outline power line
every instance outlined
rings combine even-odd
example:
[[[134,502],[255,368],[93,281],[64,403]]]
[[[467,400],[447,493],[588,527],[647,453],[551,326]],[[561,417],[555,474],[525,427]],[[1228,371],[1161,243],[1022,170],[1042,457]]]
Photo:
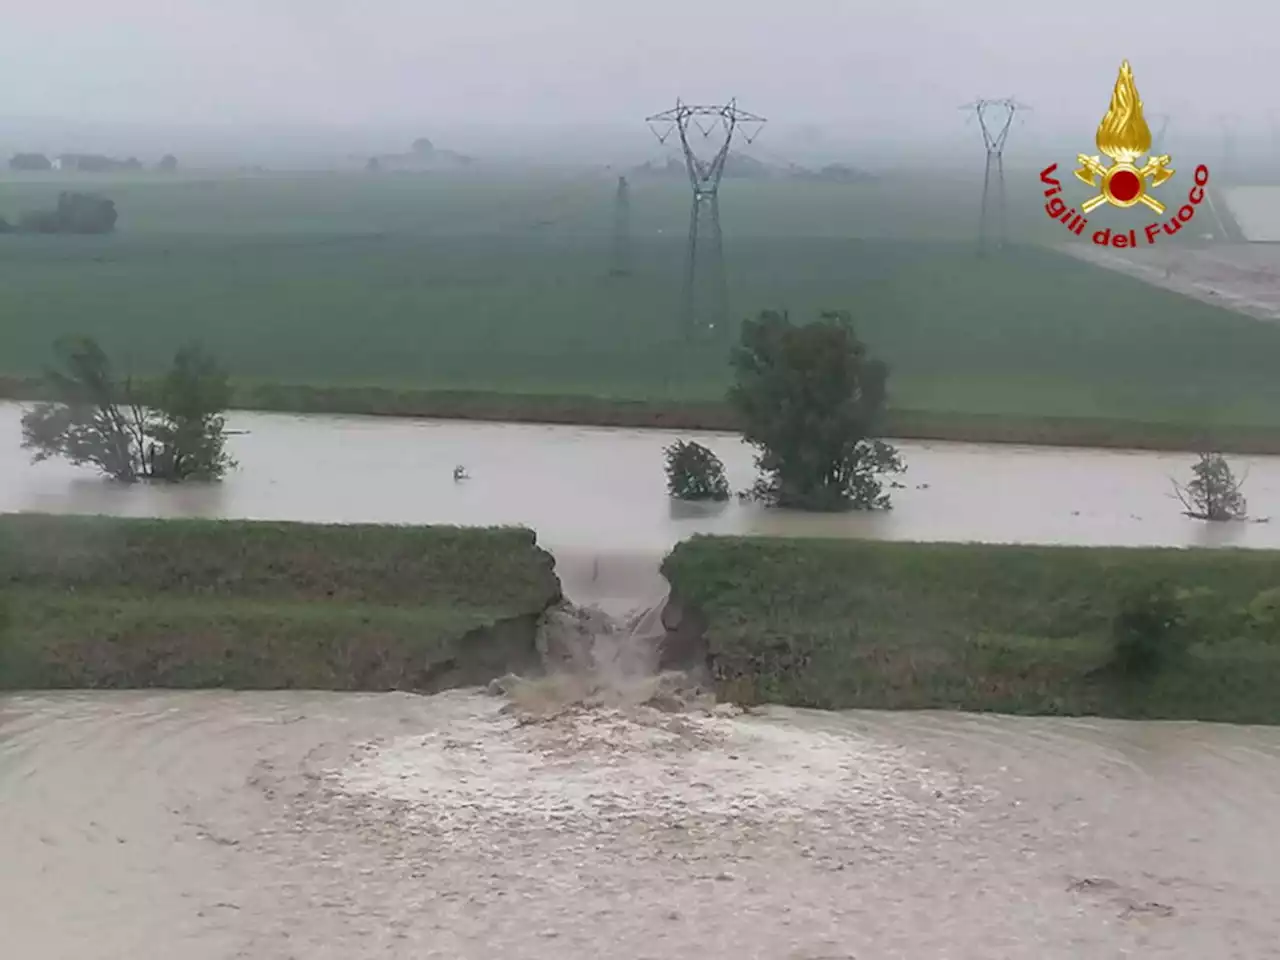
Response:
[[[630,192],[628,182],[625,176],[620,176],[615,194],[611,275],[618,277],[631,275],[631,225]]]
[[[672,133],[678,133],[692,190],[692,199],[681,312],[685,339],[692,339],[700,328],[717,329],[724,333],[728,328],[728,299],[718,195],[726,161],[735,135],[740,134],[747,143],[753,142],[765,124],[765,119],[737,108],[736,99],[720,105],[689,105],[678,99],[675,108],[645,118],[660,143],[665,143]],[[711,286],[711,303],[707,306],[698,295],[699,287]],[[699,157],[694,142],[705,149],[711,148],[709,160]],[[701,133],[702,141],[696,141],[696,133]]]
[[[1008,243],[1007,204],[1003,165],[1003,154],[1016,114],[1030,108],[1011,97],[996,99],[978,99],[959,108],[971,112],[976,117],[982,133],[986,155],[978,237],[979,255],[986,255],[991,245],[991,233],[995,231],[997,248],[1003,249]]]

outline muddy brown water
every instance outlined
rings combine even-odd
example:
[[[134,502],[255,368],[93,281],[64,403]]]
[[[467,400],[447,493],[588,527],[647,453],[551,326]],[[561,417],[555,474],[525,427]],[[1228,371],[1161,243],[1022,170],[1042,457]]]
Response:
[[[1280,955],[1280,871],[1271,852],[1280,829],[1280,730],[1222,725],[770,709],[755,715],[656,712],[640,706],[574,711],[534,724],[502,711],[502,699],[464,690],[437,696],[209,692],[17,694],[0,698],[0,923],[6,956],[85,960],[143,957],[244,958],[756,958],[1255,958]],[[60,463],[31,466],[16,446],[17,408],[0,410],[0,509],[341,521],[528,523],[556,553],[574,597],[641,600],[660,587],[653,564],[672,543],[694,531],[1034,542],[1280,546],[1280,523],[1209,528],[1180,516],[1167,477],[1185,471],[1186,456],[931,444],[903,445],[911,468],[893,514],[877,517],[797,517],[730,505],[718,510],[673,510],[663,492],[660,454],[670,435],[588,429],[236,415],[234,451],[245,467],[219,488],[118,489]],[[1248,491],[1257,513],[1280,501],[1280,463],[1253,458]],[[732,437],[707,436],[739,485],[750,479],[750,455]],[[472,479],[453,483],[458,462]]]
[[[890,513],[814,516],[732,503],[708,506],[673,503],[666,495],[661,450],[678,437],[697,439],[721,456],[735,490],[751,483],[752,451],[732,435],[555,426],[237,413],[228,425],[248,433],[231,438],[230,449],[243,466],[220,485],[124,488],[103,482],[89,470],[55,462],[34,465],[18,445],[20,407],[0,403],[0,512],[34,511],[348,522],[526,524],[555,555],[570,596],[619,601],[661,594],[656,562],[675,542],[697,533],[1104,545],[1280,547],[1280,523],[1209,525],[1185,517],[1172,494],[1171,478],[1188,479],[1191,457],[1181,454],[949,443],[902,443],[908,467]],[[1254,514],[1280,513],[1280,459],[1275,456],[1232,459],[1248,475],[1246,491]],[[454,482],[456,465],[464,465],[470,479]]]
[[[1188,724],[858,712],[826,715],[774,708],[747,718],[596,711],[522,727],[486,695],[460,691],[432,697],[303,693],[74,693],[0,698],[0,923],[7,956],[62,960],[181,957],[186,960],[399,958],[717,960],[807,958],[1077,960],[1081,957],[1260,958],[1278,955],[1280,878],[1273,851],[1280,826],[1280,732],[1270,729]]]

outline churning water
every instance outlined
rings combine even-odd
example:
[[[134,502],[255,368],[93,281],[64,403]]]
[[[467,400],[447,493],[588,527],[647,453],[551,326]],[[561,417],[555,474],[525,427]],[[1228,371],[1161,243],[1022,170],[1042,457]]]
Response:
[[[0,698],[0,922],[7,956],[65,960],[172,956],[192,960],[320,958],[690,958],[920,958],[1047,960],[1085,957],[1262,958],[1280,944],[1280,869],[1272,853],[1280,822],[1280,730],[1211,725],[769,709],[755,716],[628,706],[570,709],[539,718],[504,710],[504,699],[462,690],[433,697],[304,693],[82,693]]]
[[[1213,725],[771,709],[746,715],[699,700],[599,694],[598,684],[581,696],[532,687],[508,697],[463,690],[432,697],[306,693],[72,693],[0,696],[0,923],[6,956],[62,960],[285,958],[598,958],[826,960],[833,958],[1250,958],[1275,955],[1280,938],[1280,868],[1271,852],[1280,829],[1280,730]],[[1280,545],[1280,523],[1209,528],[1181,516],[1168,491],[1186,456],[937,444],[903,444],[911,470],[891,515],[810,518],[731,505],[708,509],[673,508],[663,490],[661,450],[673,435],[575,428],[236,414],[234,451],[244,468],[220,487],[118,488],[60,464],[29,465],[17,446],[17,407],[0,408],[0,510],[382,522],[528,523],[554,551],[570,597],[622,608],[661,600],[657,558],[684,535],[709,532],[1076,543]],[[648,666],[593,645],[611,630],[567,612],[557,628],[611,692],[634,692]],[[1256,513],[1280,504],[1280,462],[1253,458],[1248,489]],[[698,437],[723,457],[736,486],[749,481],[750,455],[732,436]],[[641,618],[621,638],[656,629]],[[472,479],[454,483],[458,463]]]

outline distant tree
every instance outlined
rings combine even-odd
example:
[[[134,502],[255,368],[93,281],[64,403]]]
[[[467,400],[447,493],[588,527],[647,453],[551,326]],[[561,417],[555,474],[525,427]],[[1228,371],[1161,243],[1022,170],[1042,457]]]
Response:
[[[162,172],[172,172],[177,170],[178,164],[177,158],[171,154],[165,154],[157,164],[157,169]]]
[[[1242,493],[1243,478],[1237,479],[1223,455],[1215,452],[1201,452],[1192,468],[1193,479],[1184,485],[1174,481],[1175,495],[1183,505],[1186,515],[1198,519],[1219,522],[1245,519],[1247,515],[1247,503]]]
[[[64,232],[82,234],[100,234],[113,232],[118,216],[114,202],[106,198],[91,194],[64,192],[59,195],[57,215]]]
[[[768,165],[752,157],[737,153],[731,153],[727,156],[723,171],[723,175],[728,178],[752,178],[757,179],[769,177],[772,173]]]
[[[369,158],[365,167],[366,171],[371,172],[378,172],[381,168],[381,163],[378,157],[374,156]]]
[[[9,161],[9,168],[15,171],[48,171],[52,169],[52,162],[46,155],[38,153],[16,153]]]
[[[424,137],[414,140],[411,146],[411,152],[419,154],[429,154],[434,152],[435,148],[431,140]]]
[[[79,193],[63,191],[59,196],[57,207],[53,210],[29,211],[22,214],[19,221],[19,229],[25,232],[48,234],[104,234],[114,231],[118,215],[113,201],[93,194]]]
[[[133,170],[142,169],[143,165],[140,160],[133,156],[129,156],[123,163],[122,166],[127,169]]]
[[[63,157],[63,169],[73,169],[84,172],[107,172],[118,169],[124,165],[122,162],[106,156],[97,154],[68,154]]]
[[[669,493],[673,498],[690,501],[712,500],[717,501],[727,500],[730,492],[722,461],[709,448],[692,441],[678,440],[664,450],[668,488]]]
[[[859,183],[866,182],[876,179],[873,175],[869,173],[845,164],[835,163],[827,165],[816,171],[800,168],[793,170],[792,176],[801,179],[832,183]]]
[[[151,408],[143,405],[130,380],[117,382],[105,351],[90,337],[61,338],[54,347],[57,364],[46,371],[45,381],[55,400],[35,405],[22,419],[23,448],[32,450],[36,462],[60,456],[78,465],[94,465],[104,474],[125,483],[145,479],[176,482],[189,479],[218,480],[235,465],[224,449],[225,424],[222,414],[231,399],[227,375],[210,355],[197,345],[179,349],[170,372],[157,388]]]
[[[906,470],[897,450],[877,437],[885,405],[888,370],[883,362],[871,359],[865,345],[857,338],[848,312],[824,312],[815,323],[794,326],[786,312],[767,311],[742,325],[740,344],[731,355],[736,378],[728,399],[740,418],[744,439],[758,449],[756,464],[761,473],[750,495],[773,505],[813,510],[886,509],[891,503],[880,477]]]

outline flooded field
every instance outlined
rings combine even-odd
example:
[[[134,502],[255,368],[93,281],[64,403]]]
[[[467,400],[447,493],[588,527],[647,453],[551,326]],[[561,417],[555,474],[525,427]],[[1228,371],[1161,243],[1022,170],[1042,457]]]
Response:
[[[1269,852],[1280,825],[1280,731],[1245,727],[859,712],[831,716],[775,708],[752,716],[599,709],[523,725],[483,693],[408,696],[208,693],[24,695],[0,699],[0,772],[5,814],[0,820],[0,917],[8,955],[53,960],[170,956],[188,960],[413,957],[697,960],[945,957],[961,960],[1103,957],[1261,958],[1280,942],[1280,869]]]
[[[1280,941],[1280,871],[1267,851],[1280,826],[1280,729],[959,715],[655,709],[642,705],[564,709],[535,719],[505,710],[503,698],[464,690],[433,697],[306,693],[76,693],[0,696],[0,929],[13,956],[74,960],[173,955],[193,960],[325,958],[593,958],[832,960],[836,958],[1261,958]],[[662,586],[655,563],[675,541],[697,532],[1104,544],[1280,546],[1280,523],[1209,527],[1181,516],[1168,478],[1187,473],[1188,456],[921,443],[902,445],[910,468],[892,514],[809,517],[740,506],[677,508],[665,496],[661,451],[676,435],[577,428],[235,414],[233,451],[243,467],[220,487],[119,488],[61,463],[32,466],[18,446],[18,408],[1,406],[0,510],[411,523],[529,524],[539,531],[575,600],[647,601]],[[1280,459],[1242,459],[1254,512],[1280,511]],[[731,436],[706,436],[739,487],[751,480],[751,452]]]

